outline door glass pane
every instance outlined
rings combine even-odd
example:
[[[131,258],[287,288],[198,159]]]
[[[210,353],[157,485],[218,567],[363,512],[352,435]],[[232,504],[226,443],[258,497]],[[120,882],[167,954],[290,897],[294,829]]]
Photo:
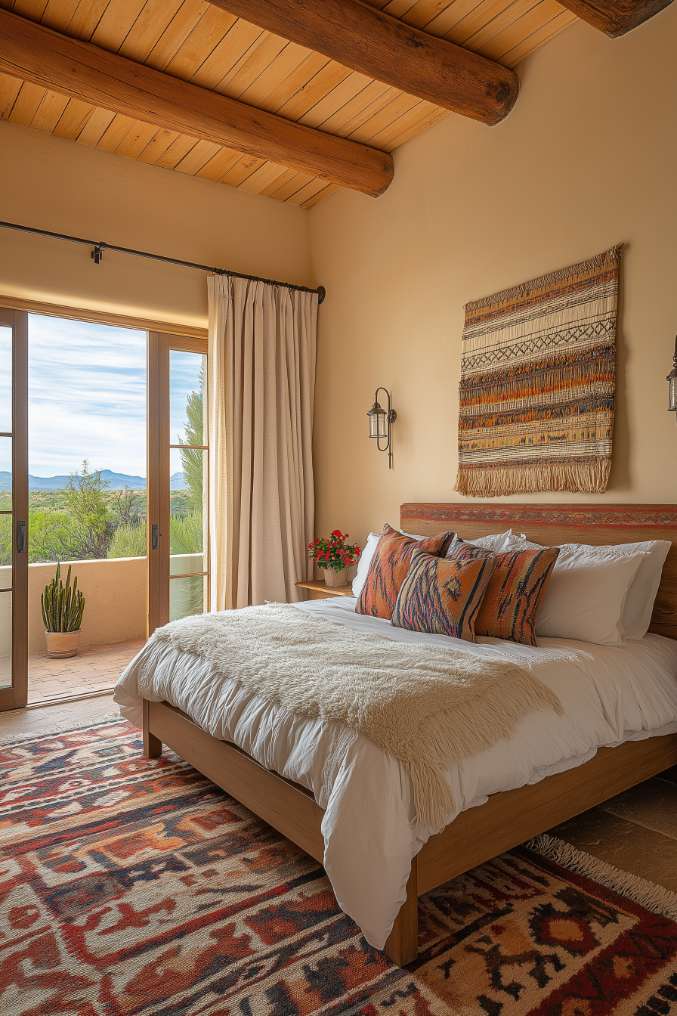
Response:
[[[5,326],[0,326],[0,432],[12,432],[12,332],[10,328]]]
[[[11,572],[12,554],[12,514],[0,514],[0,590],[3,589],[11,588],[12,584]]]
[[[0,593],[0,688],[11,687],[12,683],[12,594],[8,592]]]
[[[205,395],[206,385],[206,355],[176,350],[170,350],[170,444],[204,444],[203,421],[205,417],[206,403]]]
[[[139,648],[146,631],[147,602],[146,573],[147,461],[147,333],[142,330],[33,314],[28,319],[29,442],[30,501],[29,508],[29,701],[40,702],[54,695],[98,691],[114,685],[121,670]],[[86,600],[83,625],[87,655],[59,661],[47,658],[41,619],[40,597],[45,584],[53,577],[58,560],[64,564],[63,580],[69,563]]]
[[[8,437],[0,437],[0,509],[6,510],[11,508],[12,476],[12,439]]]
[[[207,357],[204,352],[171,348],[168,342],[169,392],[169,491],[162,496],[169,498],[169,537],[161,548],[170,560],[163,559],[162,567],[168,563],[169,581],[169,619],[174,620],[204,612],[208,607],[208,453],[206,447],[206,411]]]
[[[207,576],[193,576],[188,578],[170,579],[170,622],[188,616],[203,613],[205,609]]]
[[[196,448],[171,449],[170,456],[170,575],[184,575],[207,571],[206,555],[207,535],[205,531],[207,514],[204,510],[207,492],[207,453]]]
[[[29,449],[30,495],[30,563],[140,557],[146,554],[146,411],[147,335],[141,330],[35,315],[29,315]],[[111,568],[103,585],[110,590],[125,570],[122,566]],[[101,645],[119,638],[111,625],[108,639],[105,625],[101,628]],[[98,608],[92,596],[90,614]],[[102,618],[107,619],[107,610],[102,606]]]

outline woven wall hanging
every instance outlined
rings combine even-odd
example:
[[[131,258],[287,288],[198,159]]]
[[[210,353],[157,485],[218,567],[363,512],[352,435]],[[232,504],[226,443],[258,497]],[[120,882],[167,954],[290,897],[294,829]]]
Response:
[[[607,488],[611,463],[615,384],[615,347],[621,246],[587,260],[467,305],[463,335],[460,391],[458,492],[478,497],[545,491],[601,492]]]

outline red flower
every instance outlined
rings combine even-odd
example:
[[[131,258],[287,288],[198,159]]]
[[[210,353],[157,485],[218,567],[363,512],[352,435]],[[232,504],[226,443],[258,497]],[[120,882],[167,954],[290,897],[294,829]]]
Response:
[[[345,542],[348,535],[339,529],[334,529],[328,537],[315,538],[308,546],[309,556],[314,560],[324,566],[339,567],[348,567],[354,564],[360,554],[360,548],[356,545],[350,545]]]

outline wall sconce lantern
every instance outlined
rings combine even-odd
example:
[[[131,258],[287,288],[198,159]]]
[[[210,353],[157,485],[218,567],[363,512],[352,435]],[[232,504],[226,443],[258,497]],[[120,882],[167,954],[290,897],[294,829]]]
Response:
[[[675,351],[673,359],[673,369],[667,377],[668,387],[668,409],[676,414],[677,420],[677,335],[675,338]]]
[[[382,387],[377,387],[375,394],[374,402],[367,414],[369,421],[369,438],[376,440],[378,451],[388,451],[388,459],[389,469],[393,468],[392,436],[391,427],[397,416],[396,411],[392,409],[390,392]],[[379,402],[379,392],[383,392],[387,401],[387,408],[383,408]]]

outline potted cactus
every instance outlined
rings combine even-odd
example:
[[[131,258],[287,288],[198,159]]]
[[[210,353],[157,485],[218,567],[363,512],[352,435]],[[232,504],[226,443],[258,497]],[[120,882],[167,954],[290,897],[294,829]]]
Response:
[[[81,625],[85,607],[85,598],[82,592],[78,589],[77,576],[71,586],[71,566],[69,565],[65,583],[61,580],[61,567],[59,563],[53,580],[47,584],[41,597],[42,615],[45,628],[47,651],[48,656],[60,658],[72,657],[77,654],[79,647]]]

